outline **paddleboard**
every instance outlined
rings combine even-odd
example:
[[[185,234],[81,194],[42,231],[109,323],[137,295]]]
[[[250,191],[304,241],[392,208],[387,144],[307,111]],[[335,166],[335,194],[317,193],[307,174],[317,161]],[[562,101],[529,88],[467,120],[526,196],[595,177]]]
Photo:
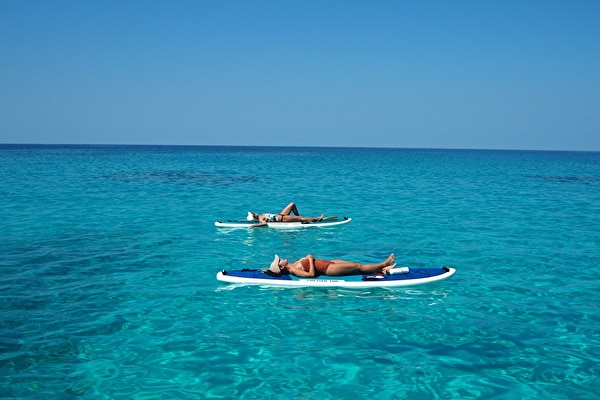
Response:
[[[241,270],[224,270],[217,273],[216,279],[222,282],[230,283],[288,287],[319,287],[360,288],[414,286],[437,282],[448,278],[455,274],[456,270],[450,267],[434,268],[402,268],[407,272],[392,274],[382,274],[339,276],[322,276],[315,278],[300,278],[290,275],[274,276],[262,270],[245,269]]]
[[[323,221],[317,222],[268,222],[267,225],[269,228],[284,229],[293,229],[317,227],[322,228],[346,224],[352,221],[352,219],[348,217],[343,217],[343,219],[329,219],[325,218]],[[257,222],[245,221],[222,221],[220,220],[215,222],[215,226],[221,228],[251,228],[251,226],[257,224]]]

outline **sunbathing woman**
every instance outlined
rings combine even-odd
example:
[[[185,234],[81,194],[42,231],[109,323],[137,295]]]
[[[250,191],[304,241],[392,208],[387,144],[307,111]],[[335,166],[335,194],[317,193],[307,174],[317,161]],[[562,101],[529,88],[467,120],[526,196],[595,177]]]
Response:
[[[306,223],[322,221],[323,215],[316,217],[305,217],[300,215],[297,208],[296,204],[294,202],[290,202],[280,213],[276,214],[265,213],[263,214],[257,214],[250,212],[248,214],[248,220],[252,220],[260,222],[257,224],[251,226],[254,227],[266,226],[268,222],[308,222]]]
[[[396,265],[394,263],[395,257],[393,253],[384,261],[376,264],[364,264],[342,260],[326,260],[316,259],[310,254],[303,258],[292,263],[285,259],[281,259],[277,254],[270,266],[269,270],[274,273],[279,274],[284,274],[288,273],[295,276],[305,278],[316,277],[320,275],[338,276],[380,273],[385,273]]]

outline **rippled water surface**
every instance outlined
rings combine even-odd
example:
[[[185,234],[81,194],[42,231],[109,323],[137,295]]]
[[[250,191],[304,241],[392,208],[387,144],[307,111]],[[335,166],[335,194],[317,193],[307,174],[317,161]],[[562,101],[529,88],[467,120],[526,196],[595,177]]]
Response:
[[[405,399],[495,398],[502,399],[598,399],[600,381],[600,153],[298,148],[13,146],[0,146],[0,213],[2,233],[0,244],[0,398],[174,398]],[[345,290],[238,287],[217,283],[215,275],[221,268],[266,268],[275,252],[291,259],[311,253],[319,257],[371,262],[381,260],[393,251],[401,265],[433,267],[447,265],[457,268],[457,275],[438,284],[402,289]],[[351,216],[352,223],[335,228],[280,231],[269,229],[219,230],[212,223],[218,219],[243,219],[247,211],[276,212],[294,200],[303,214]]]

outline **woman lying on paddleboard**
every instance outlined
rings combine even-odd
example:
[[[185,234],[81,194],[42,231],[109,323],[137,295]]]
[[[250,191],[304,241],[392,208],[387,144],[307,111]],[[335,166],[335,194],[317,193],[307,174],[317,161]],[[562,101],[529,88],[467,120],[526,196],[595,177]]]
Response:
[[[326,260],[316,259],[310,254],[299,260],[291,263],[286,259],[281,259],[277,254],[270,266],[269,270],[276,274],[290,274],[299,277],[305,278],[316,277],[322,275],[336,276],[383,273],[395,266],[394,262],[395,258],[393,252],[385,261],[375,264],[364,264],[342,260]]]
[[[248,220],[252,220],[260,222],[257,224],[251,226],[253,227],[258,227],[267,225],[268,222],[317,222],[323,220],[323,215],[316,217],[305,217],[300,215],[297,208],[296,204],[294,202],[290,202],[280,213],[276,214],[265,213],[263,214],[257,214],[250,212],[248,214]],[[290,215],[293,213],[294,215]]]

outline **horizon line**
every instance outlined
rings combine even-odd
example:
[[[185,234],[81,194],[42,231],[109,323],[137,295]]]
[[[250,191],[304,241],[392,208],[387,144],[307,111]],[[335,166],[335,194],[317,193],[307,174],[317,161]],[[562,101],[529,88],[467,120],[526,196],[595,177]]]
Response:
[[[245,144],[241,145],[231,144],[155,144],[115,143],[111,144],[105,143],[0,143],[0,147],[19,146],[23,146],[58,147],[62,146],[79,147],[215,147],[260,148],[312,148],[335,149],[361,149],[416,150],[443,150],[466,151],[485,151],[530,152],[576,152],[593,153],[600,152],[600,150],[535,149],[521,148],[510,149],[504,148],[480,148],[458,147],[406,147],[384,146],[342,146],[320,145],[249,145]]]

